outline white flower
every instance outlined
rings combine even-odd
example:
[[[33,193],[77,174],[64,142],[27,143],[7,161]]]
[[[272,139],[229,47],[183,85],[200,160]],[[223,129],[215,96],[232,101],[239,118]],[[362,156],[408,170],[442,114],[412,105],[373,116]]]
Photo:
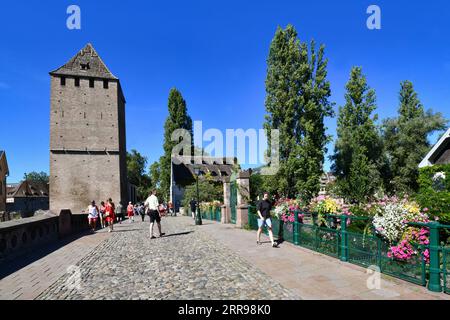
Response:
[[[441,180],[445,180],[446,177],[445,172],[439,172],[435,173],[435,174],[432,179],[433,179],[433,181]]]

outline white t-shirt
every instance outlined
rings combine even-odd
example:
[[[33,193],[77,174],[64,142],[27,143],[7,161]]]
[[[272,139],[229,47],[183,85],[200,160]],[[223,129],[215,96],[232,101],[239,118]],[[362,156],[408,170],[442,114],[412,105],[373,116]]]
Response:
[[[149,196],[145,202],[145,206],[148,206],[149,210],[157,210],[159,205],[159,202],[156,196],[155,195],[151,195],[150,198]]]
[[[98,217],[98,213],[97,208],[96,206],[89,205],[88,210],[89,214],[89,218],[96,218]]]

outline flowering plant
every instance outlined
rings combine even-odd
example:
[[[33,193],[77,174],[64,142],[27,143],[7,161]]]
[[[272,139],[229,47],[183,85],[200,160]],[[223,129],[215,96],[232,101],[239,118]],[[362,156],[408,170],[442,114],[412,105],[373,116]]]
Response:
[[[373,225],[377,233],[384,238],[390,243],[398,242],[398,244],[391,246],[388,253],[388,257],[403,261],[407,261],[413,258],[418,252],[415,248],[420,245],[429,245],[429,231],[425,228],[412,227],[407,224],[410,222],[419,222],[426,223],[430,221],[427,212],[427,208],[421,210],[418,204],[405,198],[400,200],[396,197],[384,197],[375,203],[371,204],[371,209],[374,213]],[[423,250],[423,258],[428,264],[429,260],[429,249]]]
[[[221,206],[221,202],[217,200],[214,200],[210,202],[201,202],[199,206],[202,212],[208,212],[210,208],[217,208]]]
[[[288,222],[292,223],[295,222],[296,214],[299,220],[302,221],[304,214],[297,212],[306,206],[303,201],[298,199],[292,199],[284,198],[280,199],[276,202],[274,212],[276,217],[284,222]]]
[[[343,202],[328,196],[320,195],[312,200],[309,206],[310,212],[318,212],[318,225],[327,225],[326,216],[328,214],[337,214],[335,215],[344,214],[350,217],[351,213],[349,207],[343,203]],[[347,225],[351,223],[350,219],[347,220]],[[337,219],[337,222],[340,222],[340,219]]]

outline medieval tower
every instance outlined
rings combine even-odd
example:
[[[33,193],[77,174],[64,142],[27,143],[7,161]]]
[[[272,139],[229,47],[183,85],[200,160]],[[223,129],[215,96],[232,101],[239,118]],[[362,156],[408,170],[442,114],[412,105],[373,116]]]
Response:
[[[120,201],[126,204],[128,187],[126,172],[125,104],[125,99],[118,79],[107,68],[91,44],[87,44],[84,48],[75,55],[71,60],[61,67],[49,73],[51,77],[50,154],[50,210],[58,214],[63,209],[69,209],[74,213],[79,213],[86,208],[93,199],[97,202],[111,198],[116,204]]]

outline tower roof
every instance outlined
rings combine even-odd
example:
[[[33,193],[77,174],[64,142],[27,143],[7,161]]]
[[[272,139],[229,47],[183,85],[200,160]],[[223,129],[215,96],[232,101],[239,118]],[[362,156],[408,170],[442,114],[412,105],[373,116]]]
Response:
[[[67,75],[85,77],[90,77],[108,79],[113,79],[117,80],[118,78],[113,75],[106,66],[91,44],[89,42],[85,47],[78,52],[75,56],[64,65],[53,71],[49,73],[52,75]]]

